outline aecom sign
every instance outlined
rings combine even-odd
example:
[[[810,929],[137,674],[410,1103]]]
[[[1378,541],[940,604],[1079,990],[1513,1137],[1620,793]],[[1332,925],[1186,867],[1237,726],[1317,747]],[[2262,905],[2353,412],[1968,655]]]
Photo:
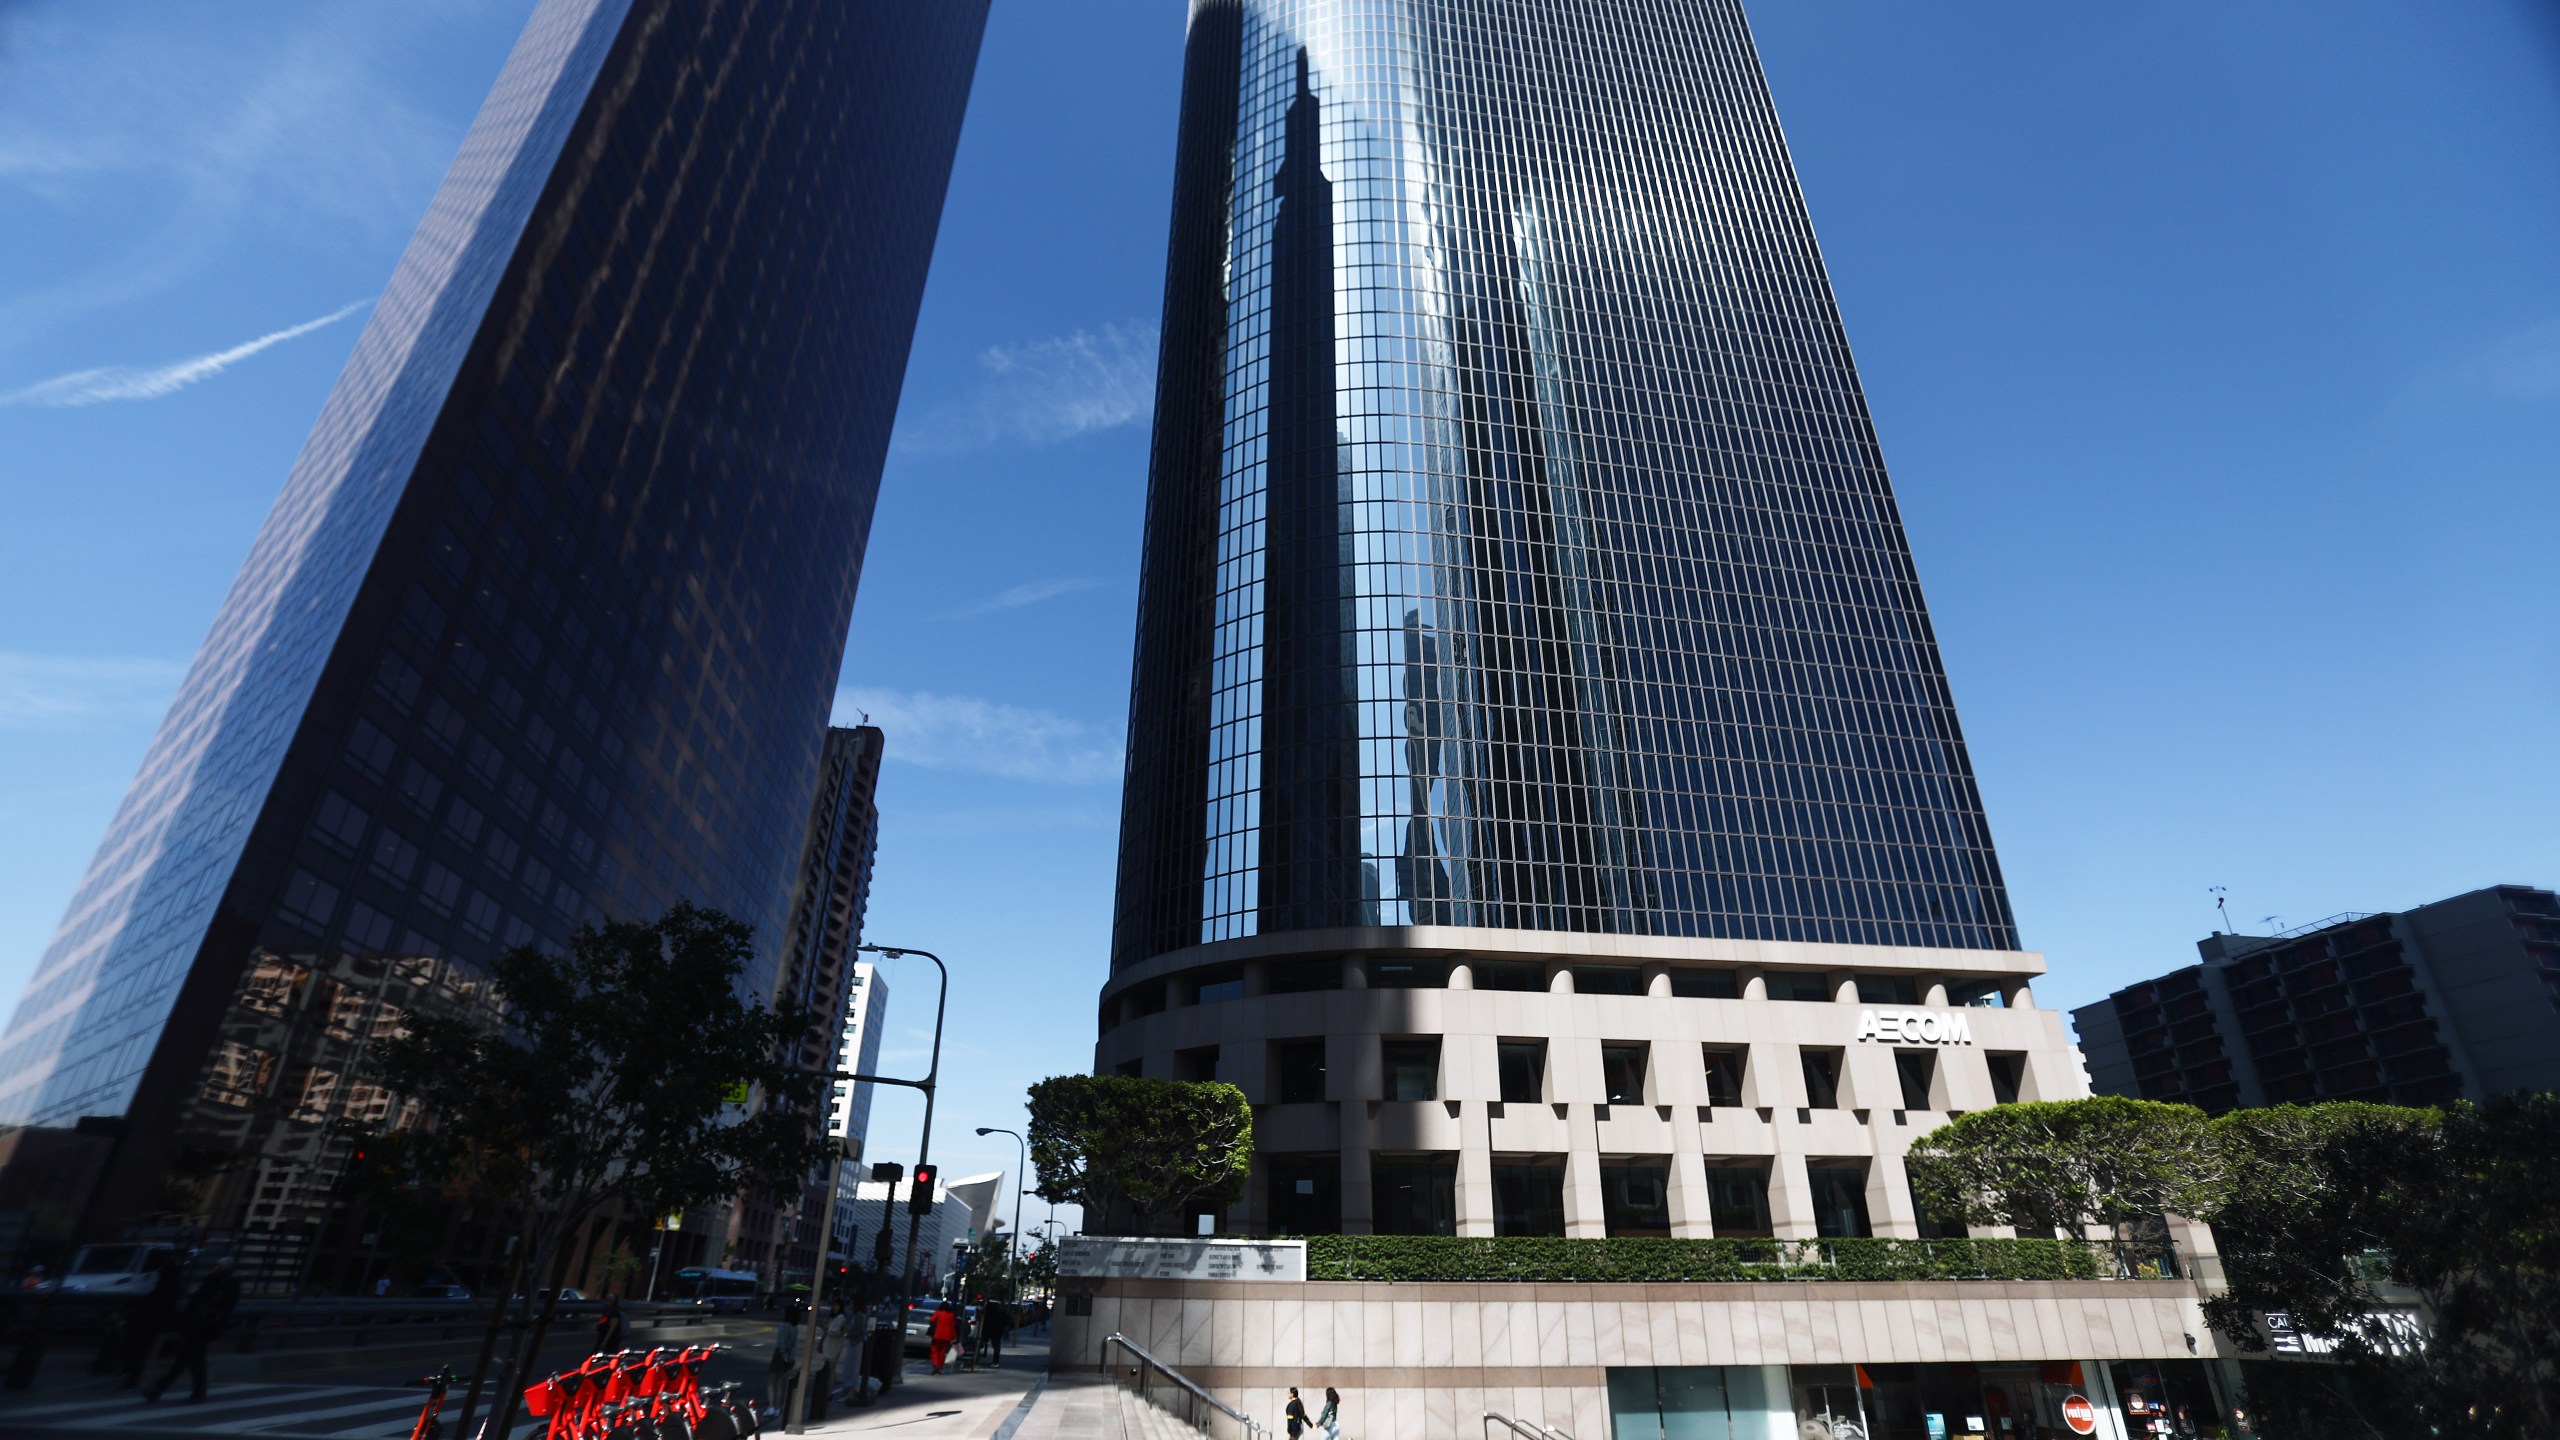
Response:
[[[1961,1011],[1879,1010],[1867,1009],[1860,1012],[1857,1036],[1858,1040],[1941,1045],[1968,1045],[1973,1043],[1968,1017]]]

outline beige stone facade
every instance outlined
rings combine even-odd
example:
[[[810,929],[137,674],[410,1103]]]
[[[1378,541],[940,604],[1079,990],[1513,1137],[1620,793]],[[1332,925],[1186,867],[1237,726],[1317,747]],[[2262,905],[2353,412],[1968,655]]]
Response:
[[[2189,1281],[1695,1284],[1677,1285],[1271,1283],[1115,1279],[1096,1282],[1058,1318],[1051,1352],[1054,1369],[1100,1366],[1105,1336],[1121,1332],[1164,1362],[1266,1424],[1279,1416],[1288,1385],[1342,1390],[1348,1436],[1473,1436],[1486,1409],[1556,1426],[1584,1440],[1610,1436],[1609,1370],[1661,1366],[1770,1367],[1778,1395],[1799,1367],[1953,1362],[1987,1366],[2083,1361],[2082,1387],[2123,1439],[2105,1361],[2217,1355]]]
[[[1233,1081],[1256,1106],[1259,1176],[1249,1195],[1215,1223],[1228,1233],[1290,1233],[1286,1197],[1275,1204],[1274,1175],[1335,1176],[1342,1234],[1397,1228],[1370,1191],[1377,1161],[1419,1160],[1454,1170],[1453,1233],[1497,1234],[1496,1165],[1550,1164],[1562,1174],[1562,1234],[1612,1234],[1603,1174],[1649,1165],[1665,1177],[1669,1235],[1704,1238],[1720,1232],[1709,1196],[1710,1171],[1765,1171],[1765,1221],[1735,1232],[1801,1238],[1840,1231],[1814,1195],[1813,1170],[1856,1175],[1870,1233],[1896,1237],[1921,1233],[1900,1158],[1912,1140],[1953,1115],[2014,1099],[2070,1099],[2088,1094],[2086,1074],[2056,1012],[2035,1007],[2031,986],[2045,964],[2033,953],[1411,927],[1255,936],[1161,956],[1115,974],[1103,995],[1096,1071]],[[1505,1096],[1504,1043],[1539,1048],[1534,1100]],[[1835,1095],[1815,1094],[1807,1054],[1836,1073]],[[1311,1044],[1322,1045],[1321,1093],[1305,1084]],[[1429,1056],[1428,1097],[1417,1099],[1413,1055]],[[1710,1081],[1710,1063],[1730,1064],[1726,1094]],[[1641,1056],[1636,1087],[1626,1086],[1628,1053]],[[1300,1057],[1293,1093],[1288,1046]]]

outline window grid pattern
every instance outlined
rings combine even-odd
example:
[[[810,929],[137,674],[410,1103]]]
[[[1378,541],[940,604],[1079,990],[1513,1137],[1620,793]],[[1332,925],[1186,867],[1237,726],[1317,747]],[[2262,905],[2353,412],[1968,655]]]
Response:
[[[2018,942],[1932,632],[1833,300],[1742,15],[1732,0],[1521,0],[1486,7],[1433,0],[1200,0],[1193,13],[1145,574],[1115,961],[1256,933],[1337,926],[1425,924],[2010,949]]]

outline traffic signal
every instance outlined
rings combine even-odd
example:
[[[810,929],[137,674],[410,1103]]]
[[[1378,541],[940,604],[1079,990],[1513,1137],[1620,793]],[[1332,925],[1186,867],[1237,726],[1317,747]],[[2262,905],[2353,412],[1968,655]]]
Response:
[[[939,1168],[931,1165],[920,1165],[915,1168],[910,1194],[910,1211],[918,1215],[929,1214],[933,1207],[933,1192]]]

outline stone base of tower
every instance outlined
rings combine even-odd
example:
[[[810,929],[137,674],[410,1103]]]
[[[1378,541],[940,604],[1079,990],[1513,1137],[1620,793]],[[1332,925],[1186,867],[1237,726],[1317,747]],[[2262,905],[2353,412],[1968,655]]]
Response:
[[[1910,1142],[1953,1116],[2007,1101],[2082,1098],[2090,1087],[2058,1012],[2035,1008],[2030,983],[2045,970],[2038,953],[1413,927],[1262,935],[1158,956],[1118,972],[1103,991],[1096,1072],[1234,1082],[1255,1106],[1257,1169],[1247,1196],[1224,1214],[1187,1221],[1232,1234],[1395,1233],[1728,1236],[1920,1235],[1934,1228],[1916,1207],[1901,1162]]]

